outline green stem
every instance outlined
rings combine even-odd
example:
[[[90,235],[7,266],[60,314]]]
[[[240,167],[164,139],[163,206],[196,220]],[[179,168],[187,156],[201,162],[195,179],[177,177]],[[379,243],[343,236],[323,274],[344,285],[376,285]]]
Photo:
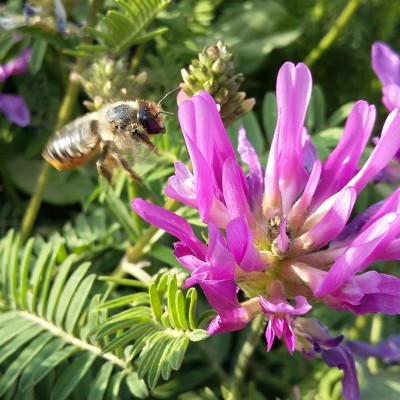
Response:
[[[154,236],[160,229],[156,227],[151,225],[146,229],[141,237],[133,246],[128,248],[126,254],[128,263],[135,263],[140,260],[145,253],[146,253],[145,248],[150,244],[151,240]],[[123,268],[122,263],[120,263],[114,271],[112,275],[114,277],[125,277],[126,273]],[[164,205],[163,208],[167,210],[171,210],[175,209],[178,203],[172,199],[168,199]]]
[[[260,336],[264,328],[266,322],[265,318],[263,314],[260,314],[253,318],[251,325],[249,334],[241,349],[236,361],[233,373],[233,379],[230,386],[228,396],[225,398],[228,400],[233,400],[237,399],[240,385],[244,379],[248,364],[254,352],[255,348],[259,342]]]
[[[202,342],[198,342],[199,348],[204,357],[209,365],[219,378],[222,383],[225,383],[225,385],[229,385],[230,379],[229,375],[225,372],[216,358],[214,354],[211,353],[209,348],[206,344]]]
[[[21,243],[24,244],[29,237],[37,217],[40,206],[42,201],[45,188],[50,175],[51,167],[46,161],[43,161],[42,167],[39,174],[37,183],[34,191],[22,220],[21,229]],[[67,123],[71,114],[79,93],[80,88],[80,84],[78,80],[75,79],[70,81],[58,114],[54,130],[55,133],[64,125]],[[78,73],[82,70],[84,65],[81,60],[77,63],[76,72]]]
[[[381,314],[377,313],[372,316],[372,321],[370,335],[370,343],[373,344],[377,344],[381,338],[383,326],[383,318]],[[375,374],[379,372],[378,360],[374,357],[370,357],[367,361],[368,366],[371,372],[371,373]]]
[[[20,212],[23,210],[22,203],[18,195],[18,193],[14,186],[10,177],[11,176],[5,162],[6,158],[4,154],[5,151],[4,146],[0,146],[0,175],[2,179],[4,187],[5,192],[12,202],[14,207]]]
[[[21,244],[24,244],[30,235],[38,214],[42,201],[45,188],[50,175],[51,167],[46,161],[43,161],[42,167],[38,177],[37,185],[28,205],[22,220],[21,227]],[[85,68],[86,62],[83,58],[79,58],[75,68],[75,72],[70,74],[70,77],[66,92],[59,110],[53,133],[54,134],[63,126],[68,122],[78,97],[81,85],[78,79],[76,79],[76,74],[80,74],[83,70]],[[103,5],[103,0],[93,0],[88,11],[88,25],[93,25],[95,21],[97,11]],[[89,38],[84,38],[85,43]]]
[[[310,67],[314,64],[333,43],[350,20],[360,4],[360,0],[349,0],[346,6],[340,15],[330,29],[321,40],[318,44],[305,58],[304,62]]]
[[[348,335],[348,339],[353,340],[359,340],[361,336],[361,333],[367,329],[368,325],[368,316],[364,315],[357,317],[353,326],[349,331]]]

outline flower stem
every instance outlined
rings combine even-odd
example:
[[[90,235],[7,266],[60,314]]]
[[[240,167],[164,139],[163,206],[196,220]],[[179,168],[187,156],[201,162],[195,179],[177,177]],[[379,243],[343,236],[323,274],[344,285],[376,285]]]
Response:
[[[50,175],[51,166],[44,160],[38,178],[37,184],[28,205],[22,220],[21,227],[21,244],[23,245],[30,235],[38,214],[42,201],[45,188]],[[68,122],[80,91],[81,84],[76,77],[85,67],[87,61],[80,57],[77,62],[75,72],[70,74],[70,77],[64,97],[59,110],[53,133],[54,134],[63,126]],[[87,16],[87,25],[94,25],[96,17],[96,14],[103,4],[103,0],[93,0],[89,8]],[[89,38],[85,37],[82,42],[86,42]]]
[[[370,336],[370,343],[373,344],[377,344],[381,338],[383,326],[383,318],[381,314],[377,313],[372,316],[372,320]],[[368,366],[371,372],[371,373],[375,374],[378,373],[379,369],[378,364],[378,360],[374,357],[370,357],[367,361]]]
[[[233,379],[232,379],[227,400],[232,400],[236,399],[238,389],[245,376],[245,375],[249,361],[254,352],[256,346],[259,342],[260,335],[264,328],[266,322],[265,318],[263,314],[258,314],[252,321],[249,334],[241,349],[236,361],[233,373]]]
[[[348,23],[360,4],[360,0],[349,0],[346,6],[340,15],[330,29],[321,40],[318,44],[305,58],[304,62],[310,67],[314,64],[333,43],[346,25]]]
[[[132,246],[127,249],[126,254],[126,258],[129,263],[135,263],[140,260],[147,251],[146,247],[150,244],[154,236],[159,232],[159,228],[154,226],[150,225],[144,232],[139,240]],[[127,275],[123,268],[123,263],[120,263],[117,267],[112,274],[113,277],[117,277],[121,278]],[[174,199],[168,199],[164,204],[163,208],[171,211],[175,209],[178,204]]]

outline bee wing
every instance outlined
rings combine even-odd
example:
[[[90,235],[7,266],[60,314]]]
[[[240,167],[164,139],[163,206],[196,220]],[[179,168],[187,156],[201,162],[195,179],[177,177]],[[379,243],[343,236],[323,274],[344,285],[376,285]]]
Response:
[[[94,155],[101,140],[99,129],[98,112],[93,112],[78,118],[68,124],[63,128],[53,137],[48,142],[42,154],[44,158],[58,170],[65,169],[71,169],[83,164]]]

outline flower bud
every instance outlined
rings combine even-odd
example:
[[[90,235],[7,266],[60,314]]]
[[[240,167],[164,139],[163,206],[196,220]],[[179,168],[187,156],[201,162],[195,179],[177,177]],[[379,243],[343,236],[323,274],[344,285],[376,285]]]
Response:
[[[182,89],[188,96],[192,96],[202,90],[209,92],[220,106],[220,112],[225,126],[229,126],[249,112],[255,103],[254,99],[245,99],[246,95],[245,92],[239,92],[240,85],[244,79],[242,74],[235,74],[235,67],[234,56],[229,50],[228,46],[224,42],[220,41],[218,43],[202,50],[199,54],[198,59],[193,60],[191,65],[188,68],[181,71],[183,82]]]

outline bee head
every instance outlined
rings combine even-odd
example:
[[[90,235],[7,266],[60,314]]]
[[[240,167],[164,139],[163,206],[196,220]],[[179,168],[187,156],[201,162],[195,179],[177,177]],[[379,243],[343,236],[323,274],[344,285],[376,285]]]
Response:
[[[138,120],[142,125],[145,129],[148,134],[156,134],[165,132],[165,128],[162,116],[161,114],[165,113],[157,103],[150,101],[139,101]]]

